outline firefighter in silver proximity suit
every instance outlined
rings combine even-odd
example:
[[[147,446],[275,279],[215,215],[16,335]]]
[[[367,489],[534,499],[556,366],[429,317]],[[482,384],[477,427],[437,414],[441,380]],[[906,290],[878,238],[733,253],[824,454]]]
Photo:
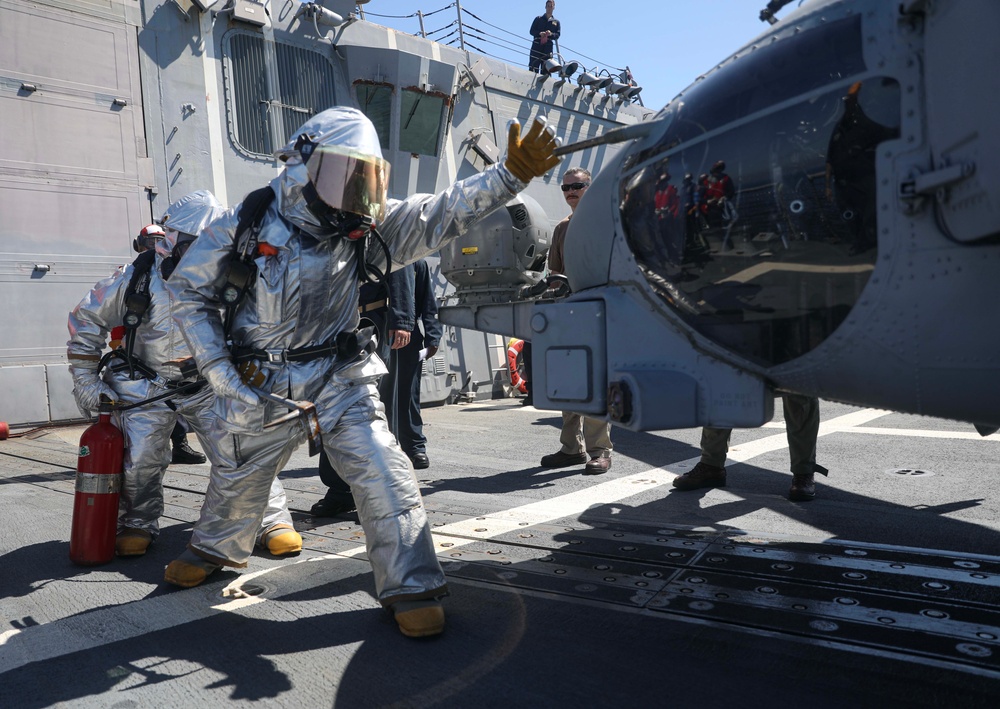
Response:
[[[168,207],[164,218],[166,229],[157,234],[151,251],[96,285],[69,316],[68,355],[76,400],[84,414],[97,409],[102,394],[122,404],[135,403],[177,390],[177,395],[114,414],[117,426],[123,431],[126,447],[116,549],[119,556],[143,555],[158,532],[158,520],[163,511],[162,477],[171,459],[170,436],[179,413],[185,416],[203,444],[222,431],[210,410],[213,394],[209,386],[197,387],[197,377],[185,377],[169,361],[189,357],[188,347],[170,313],[170,299],[165,284],[182,255],[203,226],[225,210],[210,192],[200,191],[187,195]],[[301,537],[294,531],[280,483],[276,479],[267,503],[262,540],[277,555],[301,550]],[[107,334],[124,322],[127,330],[122,347],[105,359],[107,366],[99,371]],[[213,461],[213,465],[235,465],[231,460]]]
[[[260,398],[254,389],[316,404],[326,455],[351,487],[365,534],[378,600],[393,612],[401,631],[408,636],[434,635],[443,631],[444,615],[439,599],[448,593],[411,465],[388,429],[376,385],[387,369],[369,347],[354,352],[345,344],[358,327],[359,252],[352,236],[369,233],[371,219],[390,249],[395,269],[434,252],[514,197],[533,178],[545,174],[560,161],[552,154],[558,143],[543,119],[522,137],[518,123],[511,124],[505,160],[434,195],[419,194],[402,201],[386,199],[388,171],[373,123],[354,108],[334,107],[306,122],[277,154],[285,167],[270,184],[270,202],[256,232],[255,274],[228,327],[219,316],[220,297],[224,297],[227,268],[247,244],[236,236],[240,207],[231,210],[208,227],[188,253],[169,285],[176,302],[174,308],[201,372],[218,395],[219,413],[234,436],[244,463],[213,478],[188,550],[166,568],[166,581],[185,587],[196,586],[220,565],[243,567],[252,550],[253,528],[273,479],[307,435],[293,422],[266,429],[262,425],[287,412]],[[226,329],[234,346],[226,347]]]

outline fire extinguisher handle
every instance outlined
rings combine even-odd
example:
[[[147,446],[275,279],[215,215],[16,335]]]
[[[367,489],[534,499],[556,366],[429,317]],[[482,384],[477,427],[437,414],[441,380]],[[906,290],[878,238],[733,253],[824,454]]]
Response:
[[[99,395],[99,413],[103,413],[110,414],[114,408],[116,402],[104,393]]]

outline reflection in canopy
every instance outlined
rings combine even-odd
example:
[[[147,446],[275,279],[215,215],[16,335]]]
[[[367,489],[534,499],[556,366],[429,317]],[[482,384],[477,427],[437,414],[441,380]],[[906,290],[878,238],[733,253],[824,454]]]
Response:
[[[877,77],[850,84],[836,72],[829,72],[835,88],[783,107],[705,138],[686,117],[698,114],[702,125],[719,123],[694,104],[695,96],[673,108],[672,123],[659,143],[631,161],[632,170],[622,181],[620,210],[627,241],[643,272],[657,293],[699,332],[745,358],[767,367],[789,361],[815,348],[835,330],[855,304],[874,267],[877,252],[875,146],[899,135],[899,86],[895,81]]]

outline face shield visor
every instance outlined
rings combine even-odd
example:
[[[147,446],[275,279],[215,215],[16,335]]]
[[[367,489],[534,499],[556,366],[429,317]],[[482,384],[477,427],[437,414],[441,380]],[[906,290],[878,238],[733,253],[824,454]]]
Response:
[[[183,252],[204,228],[223,212],[222,206],[210,191],[200,190],[187,195],[168,206],[161,220],[166,235],[157,246],[157,251],[164,259],[173,256],[175,262],[179,261]],[[184,242],[188,242],[179,255],[177,247]]]
[[[385,213],[390,164],[383,159],[334,145],[316,145],[305,162],[309,177],[319,199],[330,208],[344,212],[371,218],[375,224],[381,223]]]
[[[137,237],[133,240],[133,249],[138,253],[156,247],[159,242],[164,238],[164,230],[159,224],[150,224],[142,229]]]
[[[178,233],[175,245],[172,250],[172,256],[175,261],[179,262],[188,249],[195,241],[196,237],[192,235]]]
[[[170,257],[180,235],[176,230],[168,229],[164,238],[159,241],[156,245],[156,252],[160,257],[165,259]]]
[[[156,249],[158,254],[165,259],[172,259],[175,263],[179,262],[184,253],[187,249],[196,239],[195,235],[185,233],[170,229],[167,229],[165,238],[158,243]]]

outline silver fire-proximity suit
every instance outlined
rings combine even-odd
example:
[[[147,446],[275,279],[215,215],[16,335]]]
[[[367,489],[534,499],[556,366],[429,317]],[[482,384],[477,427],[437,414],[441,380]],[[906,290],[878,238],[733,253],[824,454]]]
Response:
[[[109,332],[122,324],[126,308],[125,301],[136,265],[130,264],[96,285],[69,315],[68,356],[76,401],[85,414],[97,410],[101,394],[125,405],[155,397],[192,382],[167,362],[191,356],[187,345],[170,311],[170,299],[162,273],[171,257],[178,235],[196,235],[202,227],[224,211],[211,192],[201,191],[183,197],[168,208],[166,236],[157,241],[155,261],[149,271],[148,293],[150,301],[135,332],[131,355],[144,367],[131,368],[120,358],[111,358],[102,375],[97,371]],[[171,460],[170,436],[179,413],[185,416],[206,449],[213,438],[225,434],[211,412],[212,388],[205,387],[114,414],[115,423],[123,433],[126,445],[118,530],[143,530],[155,538],[163,508],[162,477]],[[263,530],[292,525],[282,486],[276,480],[268,495]]]
[[[267,376],[261,388],[289,399],[311,401],[317,406],[325,451],[334,467],[352,487],[364,531],[378,599],[387,608],[400,601],[436,598],[446,594],[446,581],[436,556],[426,515],[410,462],[389,431],[377,392],[377,380],[388,371],[370,348],[350,357],[326,356],[304,361],[288,360],[289,353],[334,342],[338,334],[358,329],[358,258],[354,243],[320,221],[302,193],[311,177],[294,140],[277,154],[286,162],[283,171],[269,184],[275,195],[260,226],[259,241],[269,246],[256,257],[257,279],[236,310],[230,332],[234,347],[258,351],[256,363]],[[240,459],[238,467],[214,477],[188,549],[216,565],[243,566],[252,551],[254,532],[272,481],[307,435],[295,422],[264,430],[263,424],[286,412],[269,402],[261,402],[241,380],[228,349],[219,310],[220,285],[232,256],[239,209],[235,207],[206,228],[168,284],[176,300],[175,310],[202,373],[218,394],[217,412],[233,432]],[[386,202],[378,229],[390,249],[395,269],[425,256],[464,233],[472,224],[505,204],[528,185],[500,163],[435,195],[423,194]],[[341,106],[316,115],[294,134],[311,136],[320,144],[381,158],[376,128],[362,112]]]

